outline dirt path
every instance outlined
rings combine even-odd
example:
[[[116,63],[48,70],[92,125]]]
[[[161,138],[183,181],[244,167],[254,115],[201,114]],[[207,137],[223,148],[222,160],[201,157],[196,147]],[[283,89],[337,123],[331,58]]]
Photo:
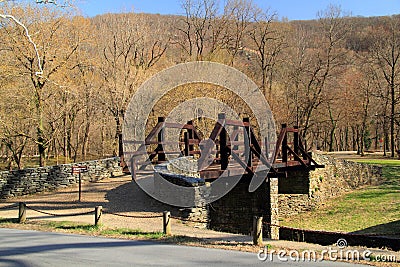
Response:
[[[0,208],[5,207],[20,202],[25,202],[28,207],[55,214],[62,214],[81,213],[93,211],[96,206],[102,206],[105,212],[103,215],[103,224],[108,227],[115,228],[123,228],[140,229],[143,231],[162,231],[162,218],[130,218],[117,216],[106,213],[109,212],[128,215],[143,216],[161,215],[163,211],[171,211],[171,214],[177,216],[179,212],[178,209],[161,203],[155,200],[139,189],[135,182],[133,183],[130,176],[122,176],[120,177],[106,179],[93,183],[87,183],[82,185],[82,201],[78,203],[78,186],[67,187],[56,191],[27,196],[11,198],[0,202]],[[224,233],[189,226],[178,220],[173,219],[172,224],[173,233],[179,235],[185,235],[193,237],[206,238],[212,238],[224,240],[234,240],[242,242],[251,241],[251,237],[247,236]],[[27,216],[29,220],[41,220],[72,221],[86,223],[94,223],[94,215],[88,215],[65,217],[56,217],[39,213],[33,210],[28,209]],[[18,208],[8,210],[0,210],[0,217],[5,218],[16,218],[18,214]]]

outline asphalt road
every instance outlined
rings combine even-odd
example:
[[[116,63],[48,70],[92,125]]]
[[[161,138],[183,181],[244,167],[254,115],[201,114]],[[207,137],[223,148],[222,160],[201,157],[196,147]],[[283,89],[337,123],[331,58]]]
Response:
[[[251,253],[194,247],[180,246],[147,241],[134,241],[64,234],[10,229],[0,229],[0,266],[117,266],[230,266],[325,266],[360,267],[361,265],[350,264],[335,262],[298,262],[260,261],[255,253]]]

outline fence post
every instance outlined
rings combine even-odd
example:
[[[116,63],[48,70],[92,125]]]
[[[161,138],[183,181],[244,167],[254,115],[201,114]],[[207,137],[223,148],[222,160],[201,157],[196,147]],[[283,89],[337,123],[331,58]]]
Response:
[[[81,202],[82,192],[82,181],[81,174],[81,170],[79,170],[79,183],[78,202]]]
[[[100,226],[102,223],[102,206],[96,206],[95,209],[95,226]]]
[[[164,211],[163,214],[163,233],[168,236],[172,235],[171,232],[171,221],[170,212],[168,211]]]
[[[253,245],[260,246],[262,246],[263,241],[262,240],[262,221],[263,217],[254,216],[253,219]]]
[[[25,223],[26,219],[26,204],[23,202],[19,202],[19,213],[18,217],[19,223]]]

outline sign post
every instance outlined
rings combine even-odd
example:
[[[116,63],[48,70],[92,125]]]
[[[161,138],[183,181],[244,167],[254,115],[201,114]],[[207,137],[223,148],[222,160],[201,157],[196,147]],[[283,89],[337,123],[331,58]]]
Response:
[[[89,171],[88,170],[87,166],[72,166],[72,174],[79,174],[79,192],[78,201],[81,202],[82,188],[82,184],[81,173],[85,172]]]

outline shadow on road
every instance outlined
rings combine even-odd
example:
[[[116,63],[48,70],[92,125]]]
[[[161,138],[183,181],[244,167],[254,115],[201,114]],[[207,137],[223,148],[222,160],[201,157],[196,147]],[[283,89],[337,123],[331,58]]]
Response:
[[[12,247],[7,249],[0,250],[0,262],[2,262],[2,257],[21,255],[44,252],[45,251],[53,251],[67,249],[81,249],[104,248],[114,248],[125,247],[142,246],[146,246],[158,244],[154,242],[148,241],[134,241],[130,240],[126,241],[114,241],[106,240],[103,242],[83,242],[55,244],[26,246],[24,247],[18,247],[18,249]],[[17,266],[25,266],[24,264]],[[8,260],[4,260],[7,262]]]

